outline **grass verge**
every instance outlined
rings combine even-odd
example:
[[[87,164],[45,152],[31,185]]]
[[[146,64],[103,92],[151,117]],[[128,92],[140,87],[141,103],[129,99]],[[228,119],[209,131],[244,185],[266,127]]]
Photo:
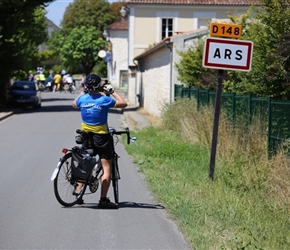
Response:
[[[144,173],[151,190],[167,209],[191,244],[193,249],[289,249],[290,243],[290,219],[289,215],[290,179],[289,159],[281,153],[269,160],[267,156],[266,138],[260,134],[261,128],[258,120],[246,131],[232,128],[226,117],[221,116],[219,128],[219,140],[216,164],[215,180],[211,181],[208,177],[213,110],[208,108],[197,109],[193,100],[181,100],[164,109],[163,122],[160,127],[150,127],[134,132],[138,139],[136,143],[126,148],[129,154],[133,156],[136,164],[140,166],[140,171]]]

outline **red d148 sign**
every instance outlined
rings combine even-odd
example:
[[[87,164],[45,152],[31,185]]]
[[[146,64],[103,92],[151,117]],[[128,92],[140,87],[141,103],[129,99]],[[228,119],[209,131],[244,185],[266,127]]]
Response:
[[[224,69],[229,70],[246,71],[250,71],[252,58],[253,44],[251,41],[237,40],[226,39],[214,38],[207,38],[205,42],[203,58],[203,66],[209,68]]]

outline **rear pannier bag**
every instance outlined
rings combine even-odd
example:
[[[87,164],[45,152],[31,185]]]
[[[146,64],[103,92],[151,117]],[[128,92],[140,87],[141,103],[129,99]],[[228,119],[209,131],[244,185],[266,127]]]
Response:
[[[72,164],[72,170],[73,176],[80,180],[87,180],[90,176],[94,167],[96,164],[96,158],[89,155],[85,155],[73,152],[72,155],[72,161],[71,166]]]

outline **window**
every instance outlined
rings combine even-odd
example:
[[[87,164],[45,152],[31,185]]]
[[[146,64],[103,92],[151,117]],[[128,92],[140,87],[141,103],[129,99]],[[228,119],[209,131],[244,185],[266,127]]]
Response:
[[[194,25],[193,29],[198,29],[203,27],[207,27],[209,23],[210,23],[212,19],[216,17],[216,13],[214,12],[195,12],[193,13]]]
[[[177,11],[156,11],[156,19],[158,20],[156,23],[156,40],[160,41],[166,37],[170,37],[170,36],[174,35],[175,32],[178,26],[178,22],[179,12]]]
[[[168,37],[173,35],[173,20],[172,18],[168,19],[164,19],[166,18],[162,19],[162,35],[161,39],[165,39],[163,38]]]
[[[210,24],[211,20],[212,19],[200,18],[198,20],[198,28],[201,28],[206,27]]]

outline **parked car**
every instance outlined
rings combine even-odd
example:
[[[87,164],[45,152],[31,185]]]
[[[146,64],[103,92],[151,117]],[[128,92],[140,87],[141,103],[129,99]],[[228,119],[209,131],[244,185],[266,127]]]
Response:
[[[37,85],[34,81],[28,81],[24,80],[26,81],[17,81],[12,84],[8,91],[8,104],[9,106],[26,108],[27,107],[31,106],[34,108],[40,108],[41,106],[41,101],[42,97],[41,96],[41,92]]]

